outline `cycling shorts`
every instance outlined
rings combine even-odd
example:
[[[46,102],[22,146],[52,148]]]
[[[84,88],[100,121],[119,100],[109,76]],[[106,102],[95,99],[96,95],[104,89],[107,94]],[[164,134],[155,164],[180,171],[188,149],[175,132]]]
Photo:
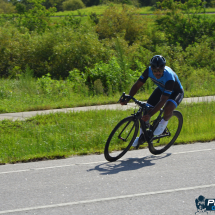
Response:
[[[149,105],[154,107],[160,100],[161,96],[163,93],[159,88],[158,86],[153,92],[149,98],[147,102]],[[172,92],[172,93],[169,97],[167,101],[167,102],[169,101],[174,103],[176,107],[180,104],[184,96],[184,92],[183,90],[180,92]]]

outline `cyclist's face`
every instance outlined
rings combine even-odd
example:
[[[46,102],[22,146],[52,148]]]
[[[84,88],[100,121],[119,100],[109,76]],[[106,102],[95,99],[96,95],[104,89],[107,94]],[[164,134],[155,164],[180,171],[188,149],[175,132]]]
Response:
[[[156,78],[159,79],[162,77],[164,71],[164,67],[160,68],[157,68],[151,67],[153,73]]]

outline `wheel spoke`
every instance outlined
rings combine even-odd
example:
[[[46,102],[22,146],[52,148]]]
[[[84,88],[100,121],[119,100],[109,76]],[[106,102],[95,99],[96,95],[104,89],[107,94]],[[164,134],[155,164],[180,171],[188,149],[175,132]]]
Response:
[[[114,161],[120,158],[121,157],[128,151],[132,144],[134,140],[137,135],[139,125],[137,121],[132,117],[128,117],[123,120],[114,128],[109,137],[106,143],[105,150],[104,155],[105,153],[105,158],[109,161]]]
[[[162,153],[168,149],[175,141],[180,133],[183,121],[183,119],[181,113],[177,111],[174,111],[172,116],[169,121],[167,127],[163,133],[161,135],[153,137],[149,147],[149,150],[154,154],[158,154]]]

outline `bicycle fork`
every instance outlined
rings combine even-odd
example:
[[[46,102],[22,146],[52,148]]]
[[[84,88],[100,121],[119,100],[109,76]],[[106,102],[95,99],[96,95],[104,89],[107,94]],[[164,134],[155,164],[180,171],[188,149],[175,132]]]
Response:
[[[124,141],[125,143],[127,140],[127,139],[134,128],[135,124],[135,122],[133,125],[129,133],[128,133],[126,138],[123,138],[121,135],[127,127],[131,122],[132,121],[128,122],[118,136],[118,139],[120,139]]]

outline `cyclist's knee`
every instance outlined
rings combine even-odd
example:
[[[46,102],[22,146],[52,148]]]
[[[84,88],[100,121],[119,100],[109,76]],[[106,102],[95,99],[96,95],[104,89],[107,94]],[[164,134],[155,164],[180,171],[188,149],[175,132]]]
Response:
[[[164,109],[164,113],[169,114],[167,113],[172,113],[174,109],[173,107],[169,106],[165,106]]]
[[[165,112],[173,112],[173,111],[176,107],[174,103],[170,101],[168,101],[165,106],[164,109]]]
[[[169,102],[164,108],[164,119],[168,120],[172,115],[175,108],[175,105],[173,103]]]

